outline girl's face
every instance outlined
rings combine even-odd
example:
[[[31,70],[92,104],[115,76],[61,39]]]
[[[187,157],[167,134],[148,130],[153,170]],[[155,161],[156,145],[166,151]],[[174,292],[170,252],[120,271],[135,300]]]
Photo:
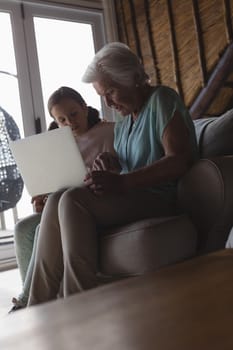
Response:
[[[98,94],[103,97],[106,105],[115,109],[123,116],[126,116],[132,113],[134,113],[135,109],[137,106],[137,98],[136,89],[134,88],[130,88],[111,83],[107,83],[103,81],[97,81],[93,83],[93,86]]]
[[[88,129],[88,107],[84,104],[80,104],[71,98],[63,98],[60,102],[52,107],[51,112],[52,115],[59,127],[66,126],[70,126],[75,137],[84,134]]]

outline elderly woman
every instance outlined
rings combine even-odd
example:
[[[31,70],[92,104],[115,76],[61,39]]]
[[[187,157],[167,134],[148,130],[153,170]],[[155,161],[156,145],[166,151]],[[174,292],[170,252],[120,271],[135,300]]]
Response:
[[[50,196],[47,202],[42,216],[37,254],[33,279],[30,295],[29,305],[40,303],[56,298],[61,280],[63,280],[65,296],[98,286],[100,282],[98,278],[98,236],[103,228],[115,225],[119,225],[150,217],[170,215],[175,214],[176,192],[177,180],[189,169],[198,156],[194,127],[188,111],[175,91],[165,86],[150,86],[149,79],[137,57],[127,46],[121,43],[110,43],[105,46],[97,53],[84,74],[83,81],[92,84],[98,94],[103,97],[107,105],[117,110],[124,117],[115,126],[114,144],[122,169],[121,174],[108,169],[112,159],[105,153],[97,157],[94,166],[99,169],[89,173],[86,177],[84,187],[70,189],[62,193],[56,193]]]

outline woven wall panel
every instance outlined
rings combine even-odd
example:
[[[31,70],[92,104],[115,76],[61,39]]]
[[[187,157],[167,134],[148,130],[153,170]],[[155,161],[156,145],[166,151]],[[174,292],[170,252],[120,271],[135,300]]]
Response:
[[[80,2],[77,0],[46,0],[46,2],[57,3],[62,4],[66,4],[71,5],[80,6]],[[102,0],[91,0],[91,2],[94,6],[96,3],[96,5],[98,9],[101,5],[102,7]],[[36,0],[37,4],[38,3],[42,2],[40,0]],[[81,2],[83,6],[85,0]],[[89,5],[91,4],[87,4],[87,6]]]
[[[207,71],[211,73],[211,71],[219,60],[219,54],[223,51],[227,44],[227,40],[226,36],[224,16],[224,9],[223,5],[224,1],[220,0],[199,0],[200,16],[202,27],[206,61]]]
[[[225,110],[225,109],[229,109],[233,108],[232,93],[232,89],[224,87],[222,87],[218,95],[211,105],[207,112],[207,115],[218,115],[222,114]],[[227,106],[227,108],[223,108],[222,106]]]
[[[199,90],[200,82],[202,79],[200,67],[199,62],[198,53],[197,34],[195,30],[195,25],[193,15],[193,9],[191,1],[173,1],[172,6],[174,21],[174,30],[176,38],[179,62],[179,71],[180,77],[182,84],[183,98],[187,106],[191,104],[193,96],[197,94]],[[192,84],[189,82],[192,81]]]
[[[126,29],[129,45],[133,51],[137,54],[137,47],[135,37],[135,32],[133,26],[132,15],[130,6],[130,2],[128,0],[124,1],[126,0],[122,1],[122,7],[124,12],[124,16]]]
[[[145,5],[144,1],[139,0],[135,0],[134,5],[135,3],[135,24],[137,28],[137,36],[136,40],[138,41],[138,45],[140,48],[140,55],[146,71],[150,78],[153,83],[157,82],[156,75],[156,67],[155,67],[152,55],[152,48],[150,42],[149,35],[149,31],[148,33],[149,27],[148,20],[145,9]]]
[[[176,82],[174,76],[174,67],[173,54],[171,46],[171,35],[169,21],[168,16],[168,12],[165,0],[155,0],[150,2],[150,7],[151,17],[153,20],[151,24],[153,37],[154,42],[157,56],[157,62],[158,70],[160,75],[161,83],[162,84],[168,85],[177,90],[178,90]]]
[[[229,5],[230,7],[231,19],[233,23],[233,0],[229,0]]]
[[[119,1],[115,1],[115,7],[117,15],[117,21],[118,31],[119,37],[120,37],[122,42],[127,43],[125,44],[129,45],[129,42],[127,33],[127,29],[125,24],[124,9],[123,5],[122,4],[123,0],[117,0]]]
[[[233,71],[229,76],[227,80],[227,82],[233,82]],[[233,65],[232,64],[232,66],[233,66]]]
[[[171,86],[180,93],[187,107],[191,107],[201,90],[206,86],[211,75],[227,48],[232,42],[233,0],[115,0],[116,6],[116,12],[119,29],[120,40],[127,43],[137,54],[141,53],[143,63],[147,72],[150,76],[153,84],[160,83]],[[233,101],[233,90],[228,85],[227,92],[218,91],[221,97],[216,97],[212,106],[208,108],[214,115],[219,111],[228,108],[230,97]],[[124,14],[124,20],[122,16],[122,10]]]

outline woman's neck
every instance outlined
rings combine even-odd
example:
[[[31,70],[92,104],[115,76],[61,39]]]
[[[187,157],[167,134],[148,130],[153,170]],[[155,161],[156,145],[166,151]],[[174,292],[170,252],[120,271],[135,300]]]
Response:
[[[146,85],[139,87],[137,87],[137,94],[135,95],[136,97],[137,105],[135,109],[132,114],[132,118],[134,122],[138,117],[141,111],[148,99],[151,95],[154,89],[154,87],[150,85]]]

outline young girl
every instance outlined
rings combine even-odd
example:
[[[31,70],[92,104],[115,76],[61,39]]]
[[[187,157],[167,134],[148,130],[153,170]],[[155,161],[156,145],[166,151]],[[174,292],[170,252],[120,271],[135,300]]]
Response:
[[[98,154],[107,151],[114,154],[113,143],[113,123],[102,122],[99,116],[99,112],[95,109],[87,105],[81,95],[76,91],[68,87],[61,87],[52,94],[48,101],[48,109],[51,116],[54,120],[51,124],[49,130],[57,127],[70,126],[76,139],[87,167],[91,168],[94,160]],[[42,211],[48,196],[46,195],[41,195],[31,199],[36,212],[28,217],[19,221],[15,227],[15,247],[17,260],[23,285],[23,289],[18,298],[13,298],[12,301],[14,305],[10,312],[20,309],[26,306],[30,287],[36,250],[36,245],[39,226]]]

